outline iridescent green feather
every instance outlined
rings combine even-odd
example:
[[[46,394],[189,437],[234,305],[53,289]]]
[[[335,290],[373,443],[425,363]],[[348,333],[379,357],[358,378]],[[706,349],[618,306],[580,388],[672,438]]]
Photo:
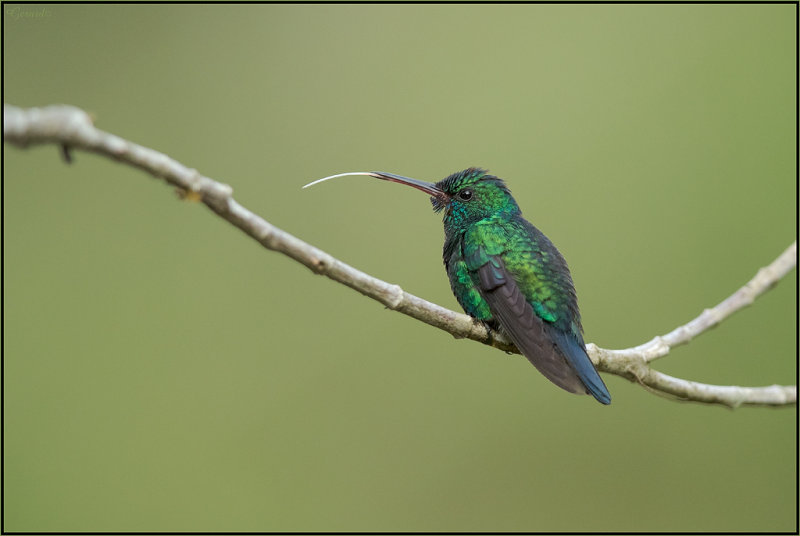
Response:
[[[445,230],[444,261],[453,291],[459,303],[470,316],[496,327],[502,327],[537,368],[552,381],[568,391],[581,392],[585,389],[606,405],[610,402],[610,395],[586,354],[575,290],[566,262],[548,238],[522,217],[520,209],[503,181],[479,169],[472,168],[449,176],[434,186],[447,195],[432,198],[434,209],[446,211],[443,218]]]
[[[556,325],[566,331],[570,331],[574,313],[577,308],[573,301],[575,293],[571,281],[559,273],[558,253],[551,250],[552,246],[546,238],[528,223],[520,218],[491,217],[475,223],[465,232],[462,248],[467,268],[472,276],[473,287],[477,282],[476,275],[478,268],[489,262],[489,256],[499,256],[519,286],[526,299],[540,318]]]

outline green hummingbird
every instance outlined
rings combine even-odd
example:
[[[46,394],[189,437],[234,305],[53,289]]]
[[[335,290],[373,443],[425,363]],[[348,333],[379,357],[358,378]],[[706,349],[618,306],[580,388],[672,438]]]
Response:
[[[453,174],[434,184],[386,172],[354,172],[335,175],[309,183],[304,188],[326,180],[349,175],[362,175],[407,185],[429,194],[435,213],[443,211],[444,235],[443,260],[453,293],[466,313],[489,328],[503,331],[532,364],[549,380],[563,389],[576,394],[589,394],[605,405],[611,401],[608,390],[586,353],[576,292],[566,261],[549,239],[523,217],[520,208],[503,180],[479,168],[470,168]]]

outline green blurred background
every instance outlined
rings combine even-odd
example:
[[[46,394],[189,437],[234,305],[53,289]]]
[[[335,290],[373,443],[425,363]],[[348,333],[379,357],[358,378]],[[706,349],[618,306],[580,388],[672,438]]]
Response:
[[[197,203],[182,203],[163,182],[104,158],[78,152],[69,167],[51,145],[22,151],[7,145],[4,160],[4,529],[13,531],[424,530],[784,531],[796,529],[796,408],[730,410],[664,400],[618,377],[604,376],[614,399],[610,408],[558,390],[522,359],[441,332],[398,314],[259,245]],[[269,221],[369,273],[456,310],[441,262],[442,225],[424,196],[412,189],[356,177],[301,191],[307,181],[337,172],[380,169],[431,181],[474,164],[506,178],[526,215],[556,243],[570,263],[580,298],[587,340],[609,348],[633,346],[676,327],[728,296],[796,239],[796,5],[490,5],[6,6],[3,43],[5,102],[25,107],[67,102],[93,113],[99,127],[158,150],[234,188],[237,200]],[[794,384],[796,376],[796,272],[750,307],[655,365],[660,371],[701,382],[743,385]]]

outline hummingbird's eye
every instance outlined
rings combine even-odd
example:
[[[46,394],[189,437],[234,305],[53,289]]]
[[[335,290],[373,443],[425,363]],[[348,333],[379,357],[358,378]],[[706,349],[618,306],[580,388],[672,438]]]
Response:
[[[459,192],[458,192],[457,196],[460,200],[464,201],[468,201],[472,198],[473,192],[471,189],[465,189]]]

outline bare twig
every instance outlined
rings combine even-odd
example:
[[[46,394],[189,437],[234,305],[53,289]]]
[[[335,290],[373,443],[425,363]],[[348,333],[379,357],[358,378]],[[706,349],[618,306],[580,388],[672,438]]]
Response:
[[[200,200],[218,215],[228,221],[267,248],[287,255],[315,272],[352,288],[392,309],[448,332],[458,338],[468,338],[510,352],[519,352],[502,333],[490,332],[466,315],[449,310],[403,291],[399,286],[382,281],[356,269],[272,225],[234,200],[230,186],[214,181],[160,153],[95,128],[89,115],[77,108],[64,105],[25,109],[4,104],[4,141],[22,148],[37,144],[54,144],[62,148],[62,153],[69,162],[70,149],[80,149],[112,158],[143,170],[175,187],[187,198]],[[602,349],[593,344],[586,345],[590,356],[600,370],[629,379],[660,395],[683,400],[737,407],[742,405],[781,406],[796,404],[796,386],[737,387],[702,384],[668,376],[650,368],[650,362],[667,354],[672,347],[683,344],[722,321],[734,312],[752,303],[754,299],[774,285],[796,264],[796,241],[776,260],[730,297],[685,325],[637,347],[620,350]]]

